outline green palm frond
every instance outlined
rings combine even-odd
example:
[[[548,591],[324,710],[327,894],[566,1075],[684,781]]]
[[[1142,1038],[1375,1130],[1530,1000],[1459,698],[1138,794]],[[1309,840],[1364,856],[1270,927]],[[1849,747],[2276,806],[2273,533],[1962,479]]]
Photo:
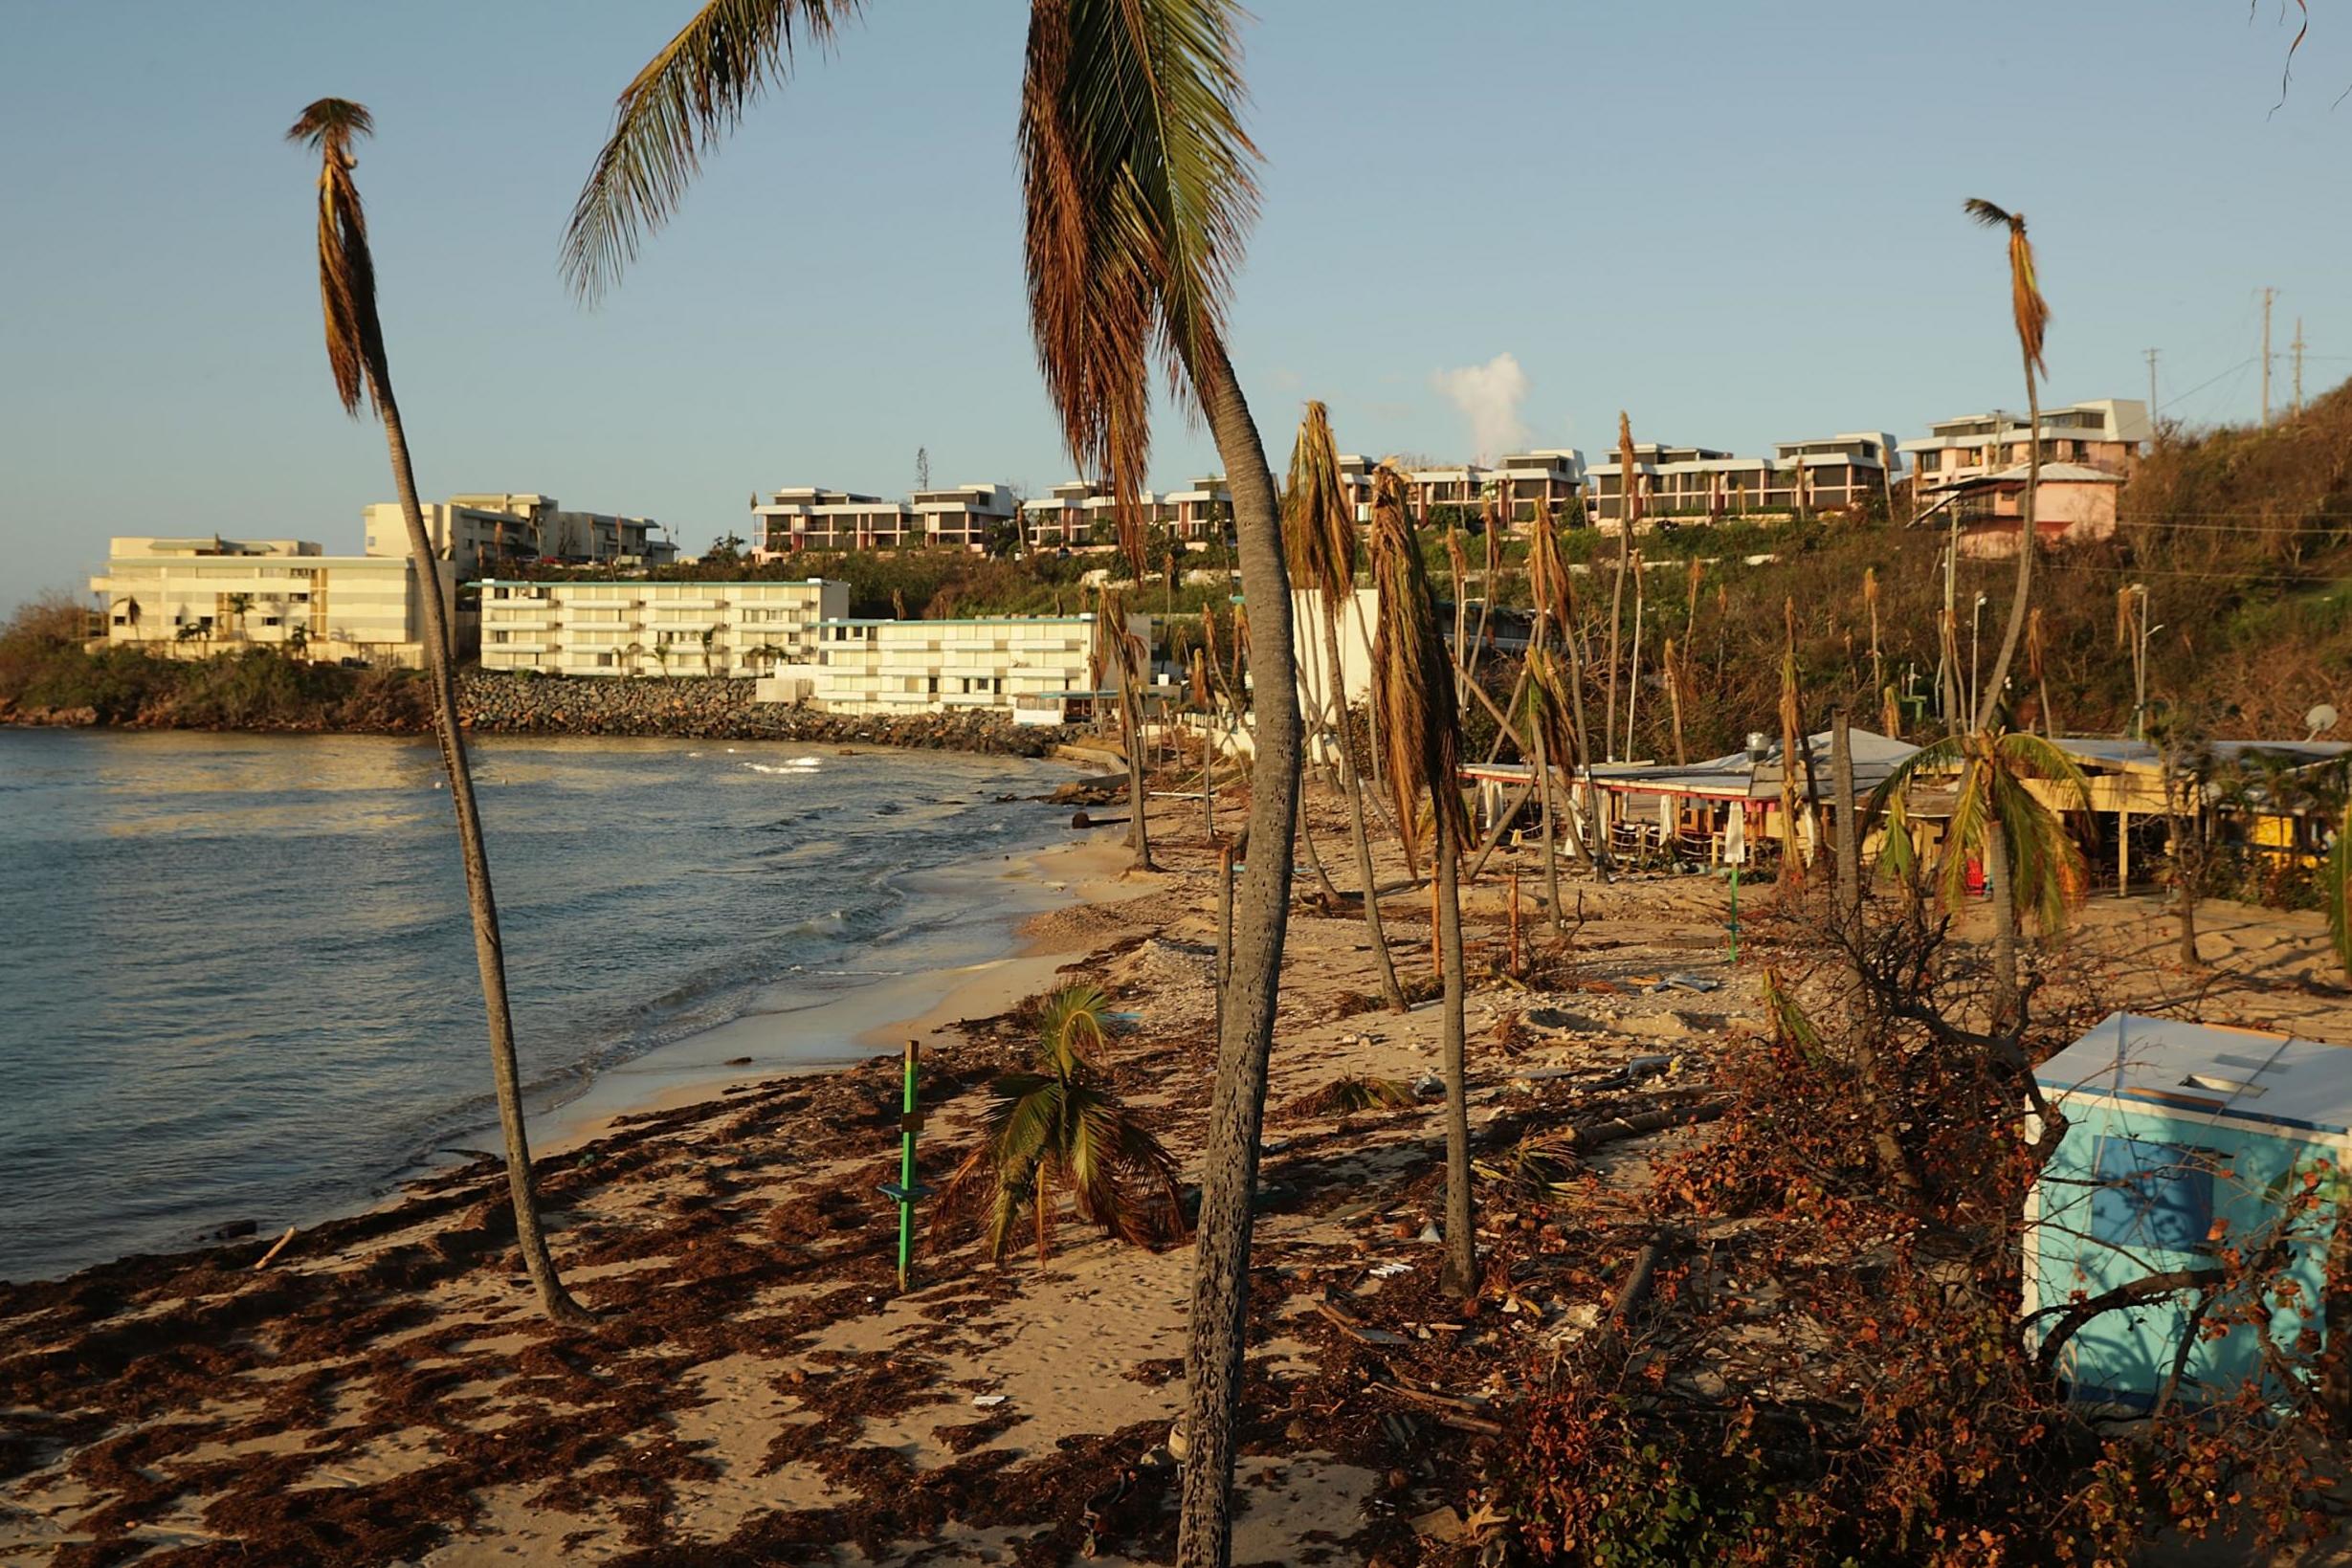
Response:
[[[1334,437],[1324,403],[1310,400],[1306,406],[1293,449],[1283,504],[1283,536],[1293,585],[1319,589],[1331,615],[1353,586],[1357,539],[1353,501],[1342,482]]]
[[[2088,781],[2075,762],[2047,738],[2029,732],[2005,732],[1993,742],[2006,769],[2016,776],[2043,779],[2059,784],[2067,798],[2066,810],[2090,811],[2091,806]]]
[[[1867,799],[1867,810],[1872,816],[1890,809],[1890,802],[1906,792],[1917,779],[1923,774],[1942,774],[1965,761],[1960,737],[1946,736],[1915,751],[1894,766]]]
[[[1794,1047],[1809,1060],[1819,1060],[1824,1049],[1820,1033],[1777,971],[1767,967],[1764,980],[1764,999],[1778,1040]]]
[[[2057,815],[2028,788],[2022,777],[2003,767],[1989,765],[1985,772],[1991,817],[1997,821],[2008,851],[2010,884],[2006,893],[2019,916],[2030,915],[2045,935],[2064,928],[2071,906],[2078,902],[2088,877],[2081,854]]]
[[[1118,500],[1122,542],[1135,559],[1141,548],[1140,497],[1149,451],[1147,370],[1157,356],[1176,385],[1203,354],[1222,354],[1222,317],[1231,275],[1254,214],[1256,152],[1240,124],[1242,87],[1232,0],[1032,0],[1019,132],[1026,208],[1026,258],[1032,333],[1050,396],[1062,418],[1066,443],[1082,472],[1107,474]]]
[[[1112,1000],[1098,985],[1076,981],[1050,993],[1039,1012],[1041,1065],[1069,1076],[1093,1066],[1091,1053],[1108,1049]]]
[[[1917,850],[1911,835],[1906,793],[1897,789],[1887,798],[1884,813],[1883,832],[1875,870],[1878,876],[1893,879],[1906,887],[1912,886],[1918,873]]]
[[[640,71],[616,99],[612,127],[573,209],[563,243],[560,269],[576,294],[592,302],[615,282],[649,236],[675,213],[701,165],[767,86],[788,77],[798,41],[826,47],[860,9],[861,0],[710,0]]]

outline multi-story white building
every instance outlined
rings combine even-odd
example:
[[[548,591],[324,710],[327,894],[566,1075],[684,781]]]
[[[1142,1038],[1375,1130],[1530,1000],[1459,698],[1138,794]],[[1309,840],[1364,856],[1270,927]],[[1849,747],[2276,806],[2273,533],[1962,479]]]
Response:
[[[1030,541],[1037,546],[1112,544],[1117,537],[1118,506],[1109,481],[1072,480],[1054,486],[1049,496],[1023,503],[1022,514]],[[1177,507],[1174,499],[1144,490],[1136,499],[1138,518],[1145,528],[1177,523]]]
[[[1197,476],[1186,490],[1169,493],[1160,498],[1166,512],[1155,509],[1151,521],[1169,523],[1187,541],[1210,541],[1220,538],[1232,521],[1231,497],[1223,475]]]
[[[413,668],[423,664],[423,608],[419,577],[407,558],[326,556],[316,542],[296,540],[233,541],[208,536],[196,538],[119,537],[111,541],[106,570],[90,584],[102,602],[107,641],[165,656],[200,657],[247,646],[266,647],[313,659],[353,658]],[[447,562],[433,563],[441,591],[455,618],[455,572]]]
[[[886,501],[877,497],[813,486],[789,487],[772,492],[769,502],[753,507],[755,526],[752,554],[757,561],[769,561],[802,550],[846,551],[895,548],[921,538],[921,529],[914,510],[903,501]]]
[[[829,620],[817,628],[812,658],[779,670],[761,683],[760,696],[768,701],[804,701],[825,711],[883,714],[998,711],[1031,722],[1061,723],[1071,704],[1090,704],[1099,693],[1093,662],[1094,616],[1084,614],[1055,617],[999,617],[959,620]],[[1152,625],[1148,615],[1131,615],[1130,632],[1148,640]]]
[[[1902,442],[1899,449],[1912,456],[1916,482],[1921,490],[1991,475],[2027,460],[2033,442],[2030,416],[2015,411],[1998,409],[1930,424],[1929,436]],[[2041,455],[2045,463],[2067,462],[2127,477],[2153,432],[2145,402],[2126,399],[2099,399],[2041,411]]]
[[[663,564],[676,557],[675,543],[656,535],[661,525],[647,519],[563,509],[555,497],[534,494],[488,493],[453,496],[446,501],[420,505],[421,517],[436,557],[451,563],[462,579],[496,571],[505,564],[541,560],[640,565]],[[410,548],[404,515],[398,502],[368,504],[363,518],[367,555],[404,558]]]
[[[918,519],[925,544],[971,550],[985,549],[995,527],[1014,519],[1017,506],[1010,489],[1001,484],[969,484],[959,486],[917,491],[912,494],[912,508]]]
[[[1490,477],[1502,521],[1510,527],[1526,527],[1540,517],[1583,521],[1583,493],[1586,483],[1585,459],[1577,449],[1543,449],[1503,456]]]
[[[791,582],[588,581],[516,582],[492,579],[480,583],[481,663],[488,670],[526,670],[566,675],[756,675],[810,656],[818,623],[847,615],[849,585],[818,579]]]

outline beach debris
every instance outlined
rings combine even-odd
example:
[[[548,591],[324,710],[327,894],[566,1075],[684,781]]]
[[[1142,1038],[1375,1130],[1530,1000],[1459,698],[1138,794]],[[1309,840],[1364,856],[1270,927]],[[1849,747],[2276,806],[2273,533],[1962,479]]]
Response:
[[[1385,1279],[1410,1272],[1411,1266],[1401,1261],[1389,1260],[1371,1266],[1368,1271],[1372,1277]]]
[[[1349,1337],[1364,1345],[1377,1347],[1401,1346],[1407,1342],[1402,1336],[1366,1325],[1330,1301],[1317,1302],[1316,1311]]]
[[[1711,992],[1720,988],[1722,983],[1718,979],[1686,974],[1675,974],[1665,977],[1665,985],[1696,992]]]
[[[297,1233],[298,1226],[290,1226],[286,1230],[253,1266],[253,1270],[257,1272],[273,1262],[294,1238]]]
[[[1334,1080],[1300,1103],[1300,1110],[1310,1115],[1344,1115],[1412,1107],[1416,1102],[1415,1089],[1399,1080],[1368,1074],[1347,1074]]]
[[[976,1407],[987,1409],[1004,1404],[1008,1399],[1007,1395],[1000,1393],[975,1395],[970,1402]]]
[[[1438,1098],[1444,1096],[1444,1082],[1434,1071],[1425,1071],[1413,1085],[1413,1093],[1422,1098]]]
[[[1415,1239],[1426,1244],[1435,1244],[1442,1241],[1442,1237],[1434,1222],[1426,1224]]]

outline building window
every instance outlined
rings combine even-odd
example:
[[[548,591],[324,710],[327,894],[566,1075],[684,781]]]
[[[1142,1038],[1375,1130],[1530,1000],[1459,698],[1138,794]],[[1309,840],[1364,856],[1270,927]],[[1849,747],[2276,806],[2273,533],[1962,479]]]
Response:
[[[2089,1229],[2093,1240],[2126,1252],[2156,1250],[2175,1252],[2203,1251],[2208,1248],[2213,1224],[2215,1155],[2192,1146],[2111,1136],[2098,1138]]]

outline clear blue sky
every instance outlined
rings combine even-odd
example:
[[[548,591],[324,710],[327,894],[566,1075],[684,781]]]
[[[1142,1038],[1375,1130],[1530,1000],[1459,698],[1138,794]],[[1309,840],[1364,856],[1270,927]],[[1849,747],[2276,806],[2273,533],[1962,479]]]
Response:
[[[116,532],[299,536],[355,551],[363,505],[390,496],[380,432],[341,415],[322,363],[311,250],[311,161],[279,137],[306,100],[333,93],[368,103],[379,130],[362,159],[393,368],[425,495],[522,489],[662,519],[690,551],[743,522],[751,492],[801,481],[900,493],[925,445],[936,481],[1010,480],[1036,492],[1069,475],[1026,339],[1012,136],[1024,13],[1012,0],[876,0],[868,20],[756,111],[608,304],[588,314],[566,298],[554,269],[561,228],[622,84],[693,9],[685,0],[403,0],[399,5],[23,0],[9,8],[0,85],[0,604],[79,581]],[[2167,409],[2201,422],[2253,414],[2259,285],[2278,286],[2278,349],[2303,316],[2316,387],[2352,367],[2352,314],[2339,289],[2352,236],[2343,172],[2352,160],[2352,18],[2321,16],[2285,107],[2271,115],[2289,36],[2274,9],[2176,0],[2006,0],[1970,7],[1691,0],[1679,5],[1262,0],[1246,40],[1265,198],[1232,309],[1233,352],[1279,468],[1302,397],[1326,398],[1344,448],[1470,456],[1475,436],[1436,376],[1511,354],[1528,384],[1515,414],[1534,443],[1607,446],[1622,406],[1640,436],[1755,451],[1775,439],[1871,427],[1916,435],[1927,420],[2020,399],[1999,239],[1964,222],[1961,199],[1979,194],[2030,214],[2052,302],[2051,395],[2144,395],[2143,346],[2161,345]],[[1172,411],[1162,420],[1154,477],[1165,487],[1214,464],[1209,441]]]

